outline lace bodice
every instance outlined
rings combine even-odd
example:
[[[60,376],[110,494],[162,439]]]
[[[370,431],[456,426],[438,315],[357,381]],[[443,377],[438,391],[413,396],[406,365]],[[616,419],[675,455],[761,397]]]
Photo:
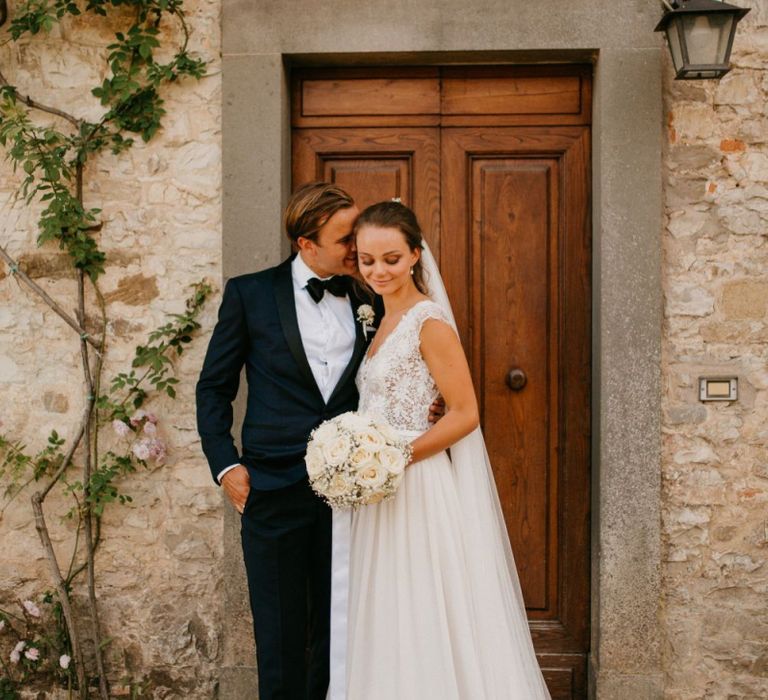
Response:
[[[430,405],[440,393],[420,352],[420,333],[423,323],[430,318],[450,322],[439,305],[429,300],[422,300],[407,311],[390,334],[379,347],[374,356],[364,358],[357,375],[356,381],[360,396],[359,412],[387,423],[396,429],[423,432],[429,428],[428,415]]]

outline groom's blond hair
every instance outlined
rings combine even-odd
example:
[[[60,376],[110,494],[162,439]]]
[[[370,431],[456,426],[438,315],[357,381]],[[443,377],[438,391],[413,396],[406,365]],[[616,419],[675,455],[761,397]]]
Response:
[[[319,230],[337,211],[354,206],[354,200],[346,191],[337,185],[324,182],[311,182],[300,187],[291,197],[285,210],[284,217],[284,228],[294,248],[299,237],[303,237],[315,241]]]

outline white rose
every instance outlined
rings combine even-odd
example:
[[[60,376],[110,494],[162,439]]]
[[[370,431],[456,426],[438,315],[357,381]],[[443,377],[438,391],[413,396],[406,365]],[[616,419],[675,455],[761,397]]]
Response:
[[[325,466],[325,462],[322,451],[317,445],[310,445],[307,450],[305,461],[307,472],[310,478],[314,479],[324,471]]]
[[[15,664],[19,663],[21,657],[21,653],[24,649],[26,645],[26,642],[22,640],[23,641],[19,641],[11,652],[10,657],[10,661]]]
[[[311,482],[312,487],[317,493],[325,495],[326,493],[330,482],[327,474],[323,473],[322,475]]]
[[[372,489],[376,489],[383,485],[388,478],[388,474],[387,470],[378,464],[371,463],[363,469],[358,472],[357,479],[362,486]]]
[[[145,418],[146,418],[147,414],[143,409],[139,409],[129,418],[130,422],[134,427],[138,427]]]
[[[400,449],[393,447],[385,447],[378,452],[378,459],[384,469],[391,474],[398,474],[402,473],[406,465],[406,460],[404,454]]]
[[[361,446],[369,449],[373,451],[377,450],[385,445],[385,440],[381,433],[375,428],[369,426],[358,431],[356,434]]]
[[[341,415],[343,427],[354,433],[367,429],[370,425],[370,420],[362,415],[351,412]]]
[[[128,424],[121,420],[116,419],[112,421],[112,426],[115,433],[120,437],[126,437],[132,433],[132,432]]]
[[[332,421],[326,421],[316,428],[312,437],[313,441],[324,443],[329,441],[336,437],[338,433],[337,425]]]
[[[372,451],[364,447],[360,447],[354,449],[350,455],[349,462],[353,469],[359,470],[366,467],[373,459],[373,455]]]
[[[373,494],[360,500],[360,504],[367,505],[375,504],[382,501],[385,497],[386,494],[382,492],[377,492]]]
[[[71,657],[65,654],[60,656],[59,663],[60,667],[65,670],[68,669],[71,661]]]
[[[131,450],[135,457],[140,460],[145,461],[149,460],[150,456],[150,444],[149,440],[145,438],[133,444]]]
[[[36,604],[30,600],[23,601],[23,606],[28,614],[33,617],[37,618],[41,616],[40,610]]]
[[[338,435],[338,436],[322,445],[322,452],[326,462],[330,465],[335,466],[342,464],[347,459],[351,446],[349,438],[344,435]]]
[[[330,497],[337,497],[348,493],[351,489],[349,484],[342,474],[336,474],[331,479],[327,489],[325,491],[326,495]]]
[[[375,312],[372,306],[367,304],[363,304],[358,307],[357,312],[357,319],[364,323],[372,323],[375,319]]]

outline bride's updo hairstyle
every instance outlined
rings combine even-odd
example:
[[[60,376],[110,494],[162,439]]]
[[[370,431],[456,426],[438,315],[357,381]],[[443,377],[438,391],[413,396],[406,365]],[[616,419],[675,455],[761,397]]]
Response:
[[[391,200],[377,203],[370,206],[363,210],[356,220],[353,229],[355,237],[364,226],[372,226],[380,228],[394,228],[402,233],[411,251],[423,251],[423,235],[415,214],[412,210],[398,201]],[[428,287],[426,283],[421,257],[413,267],[413,280],[418,290],[423,294],[428,295]]]

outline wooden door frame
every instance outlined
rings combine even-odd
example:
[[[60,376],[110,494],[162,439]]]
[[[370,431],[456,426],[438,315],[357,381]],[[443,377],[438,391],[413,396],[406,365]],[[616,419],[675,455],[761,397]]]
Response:
[[[552,66],[540,72],[529,68],[431,68],[301,70],[291,79],[293,188],[309,180],[326,179],[351,188],[361,208],[385,196],[398,195],[416,210],[434,252],[439,254],[466,350],[472,358],[477,389],[482,386],[478,363],[483,355],[477,330],[480,308],[468,309],[481,301],[470,289],[479,279],[479,258],[468,250],[478,231],[468,209],[469,190],[452,191],[450,183],[465,182],[474,162],[499,163],[504,156],[529,165],[542,159],[550,166],[546,189],[551,195],[548,220],[553,223],[545,244],[548,271],[546,324],[552,359],[547,382],[537,375],[536,390],[520,400],[531,401],[545,385],[550,416],[547,444],[546,477],[538,468],[520,480],[516,498],[530,490],[523,483],[536,483],[547,495],[547,516],[543,521],[533,516],[537,552],[526,551],[523,563],[544,555],[543,586],[528,590],[532,631],[551,690],[582,697],[587,687],[586,661],[589,648],[589,441],[590,331],[589,102],[591,71],[578,66]],[[533,502],[527,499],[505,517],[525,521]],[[513,548],[523,547],[533,530],[515,528]],[[504,410],[518,404],[505,392]],[[527,356],[531,371],[540,366],[537,357]],[[540,593],[546,601],[538,611],[533,601]],[[530,279],[532,295],[541,279]],[[523,201],[508,206],[528,210]],[[438,220],[446,221],[446,232],[439,230]]]
[[[304,55],[288,55],[260,44],[252,53],[224,55],[224,229],[222,255],[224,277],[245,273],[280,261],[287,251],[285,240],[278,232],[282,208],[290,192],[290,124],[288,87],[291,65],[348,65],[364,63],[417,63],[553,61],[591,56],[595,61],[593,146],[592,151],[593,251],[593,299],[592,600],[591,689],[605,696],[659,697],[663,683],[660,652],[660,423],[661,280],[660,275],[662,101],[661,96],[661,51],[618,44],[589,53],[564,50],[529,53],[502,51],[405,53],[326,54],[321,47],[324,33],[302,36]],[[239,697],[226,688],[248,687],[247,667],[254,667],[247,616],[224,635],[222,698]],[[227,513],[224,538],[226,591],[224,607],[230,620],[246,611],[236,518]]]

